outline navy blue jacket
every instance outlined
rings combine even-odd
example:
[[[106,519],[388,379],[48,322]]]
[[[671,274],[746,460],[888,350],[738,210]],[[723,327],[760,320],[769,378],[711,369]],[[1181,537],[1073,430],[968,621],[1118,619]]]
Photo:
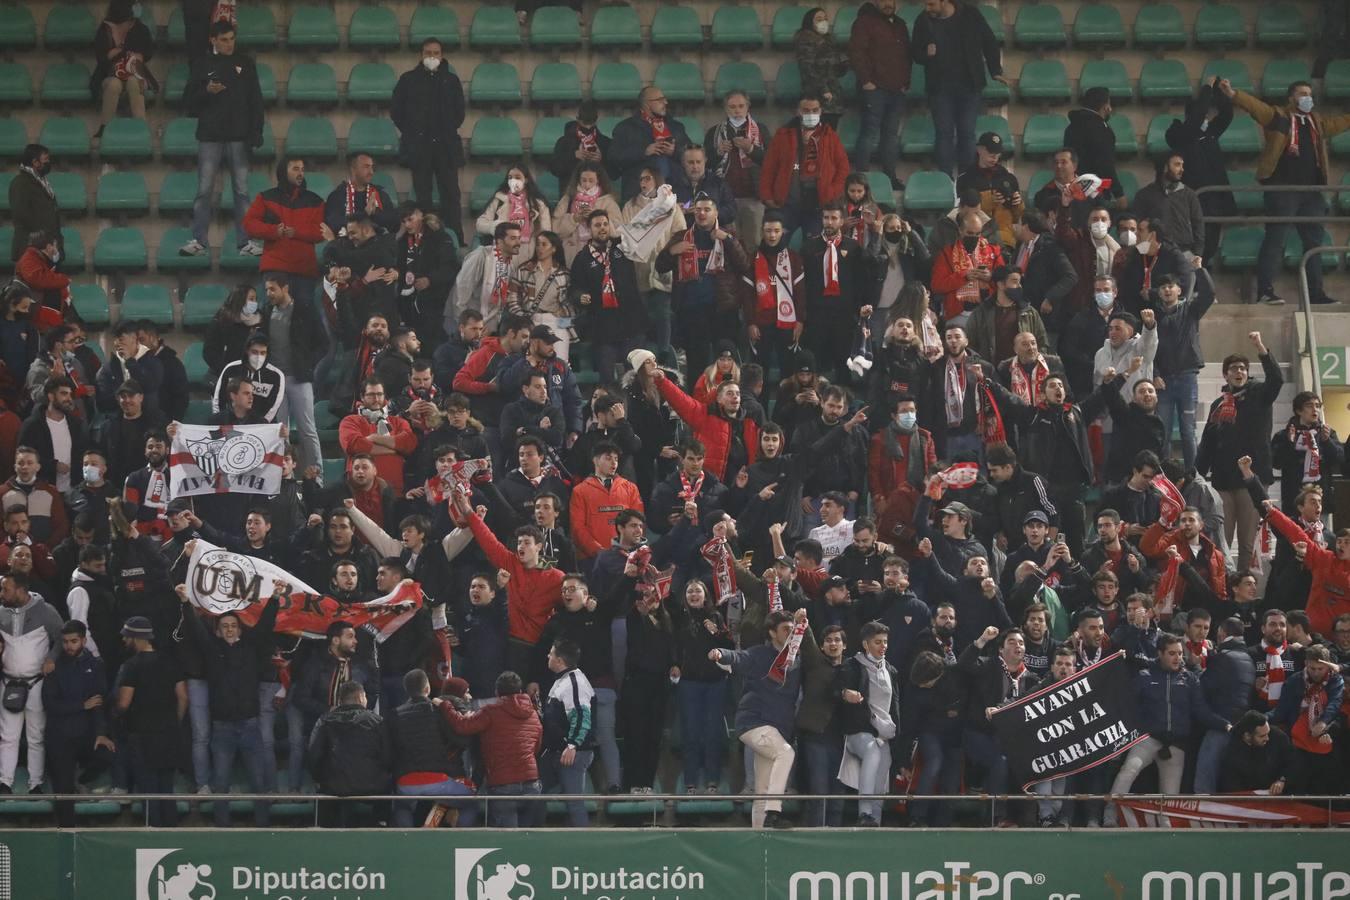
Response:
[[[1208,659],[1207,665],[1200,677],[1201,686],[1208,704],[1216,714],[1232,722],[1248,709],[1256,674],[1255,665],[1241,637],[1222,641]]]
[[[62,652],[57,658],[54,670],[41,681],[43,706],[46,712],[46,739],[49,744],[55,741],[87,739],[91,746],[94,738],[106,734],[104,706],[89,710],[84,708],[84,702],[95,695],[103,695],[106,703],[108,683],[103,661],[86,649],[74,658]]]
[[[1209,706],[1197,677],[1184,669],[1166,674],[1156,662],[1140,674],[1136,683],[1137,706],[1141,728],[1156,739],[1163,740],[1165,735],[1170,735],[1174,743],[1191,735],[1193,724],[1206,729],[1223,730],[1229,723]]]

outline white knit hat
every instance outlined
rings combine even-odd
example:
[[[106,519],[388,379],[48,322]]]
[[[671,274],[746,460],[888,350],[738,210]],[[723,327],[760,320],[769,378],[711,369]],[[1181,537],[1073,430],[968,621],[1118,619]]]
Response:
[[[649,350],[640,348],[630,352],[627,357],[627,362],[632,370],[637,371],[641,369],[648,360],[655,360],[657,356]]]

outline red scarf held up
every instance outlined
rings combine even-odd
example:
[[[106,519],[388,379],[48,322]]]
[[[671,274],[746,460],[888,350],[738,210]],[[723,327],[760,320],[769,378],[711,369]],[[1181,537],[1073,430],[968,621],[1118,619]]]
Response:
[[[586,152],[591,152],[598,151],[599,147],[598,142],[598,128],[593,128],[588,131],[583,131],[578,127],[576,131],[580,149]]]
[[[712,570],[716,604],[720,606],[729,602],[738,591],[733,558],[725,538],[714,536],[701,547],[700,554],[709,564]]]
[[[1328,699],[1325,683],[1317,683],[1307,680],[1305,687],[1305,694],[1301,703],[1303,714],[1298,717],[1290,731],[1290,737],[1297,748],[1306,752],[1318,754],[1327,754],[1333,750],[1334,744],[1323,742],[1313,735],[1311,729],[1320,719],[1327,706]]]
[[[1302,479],[1303,484],[1320,483],[1322,477],[1320,443],[1318,436],[1318,427],[1306,427],[1291,422],[1287,427],[1287,436],[1296,450],[1303,451],[1305,455]]]
[[[603,250],[596,247],[594,243],[589,243],[588,247],[594,260],[603,267],[603,271],[601,291],[602,309],[616,309],[619,305],[615,286],[612,275],[612,265],[611,250],[607,243]]]
[[[824,279],[823,296],[832,297],[840,297],[839,268],[839,262],[842,255],[840,248],[843,235],[836,235],[832,238],[822,235],[825,245],[825,251],[823,261],[823,275]]]
[[[799,652],[807,626],[807,622],[797,622],[794,626],[788,642],[778,654],[767,676],[771,680],[780,685],[785,684],[788,673],[794,664]]]
[[[1190,656],[1197,660],[1201,670],[1206,669],[1209,657],[1212,650],[1212,645],[1210,641],[1206,640],[1202,640],[1198,642],[1187,639],[1185,642],[1185,647]]]
[[[509,272],[510,264],[510,258],[503,255],[499,247],[493,245],[494,281],[490,301],[493,306],[505,305],[508,297],[510,284]]]
[[[1152,479],[1151,484],[1160,493],[1160,521],[1167,529],[1174,527],[1185,504],[1185,500],[1179,489],[1163,474],[1159,473]]]
[[[1279,646],[1272,646],[1263,640],[1262,645],[1266,657],[1265,688],[1257,692],[1260,697],[1265,700],[1269,708],[1274,708],[1279,701],[1286,678],[1286,673],[1283,663],[1284,654],[1288,648],[1288,642],[1284,641]]]
[[[775,317],[777,328],[785,330],[793,329],[797,321],[794,298],[791,291],[791,267],[788,252],[785,248],[776,254],[774,271],[770,270],[769,262],[763,251],[756,253],[754,263],[754,283],[757,299],[757,309],[761,314],[772,313]]]
[[[1210,420],[1225,425],[1232,424],[1235,420],[1237,411],[1236,406],[1237,395],[1232,391],[1223,391],[1220,396],[1218,406],[1210,413]]]
[[[684,282],[696,281],[701,274],[714,274],[722,272],[726,266],[722,242],[714,236],[712,248],[708,251],[707,258],[703,273],[699,272],[699,261],[701,253],[695,242],[695,227],[689,227],[681,240],[686,245],[686,249],[680,256],[678,268],[679,281]]]
[[[1050,373],[1048,365],[1043,355],[1038,354],[1031,380],[1029,380],[1021,362],[1014,357],[1009,369],[1012,393],[1028,405],[1037,405],[1042,399],[1044,385]]]
[[[769,613],[779,612],[783,612],[783,605],[778,581],[774,580],[766,583],[766,593],[768,604]]]

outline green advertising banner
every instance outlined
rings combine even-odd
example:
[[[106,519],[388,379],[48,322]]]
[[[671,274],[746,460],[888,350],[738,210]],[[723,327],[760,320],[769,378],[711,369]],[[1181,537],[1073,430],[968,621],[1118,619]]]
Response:
[[[1331,900],[1350,897],[1350,859],[1345,835],[1334,831],[935,831],[850,830],[778,832],[735,830],[605,830],[587,831],[249,831],[175,830],[0,833],[0,900]]]

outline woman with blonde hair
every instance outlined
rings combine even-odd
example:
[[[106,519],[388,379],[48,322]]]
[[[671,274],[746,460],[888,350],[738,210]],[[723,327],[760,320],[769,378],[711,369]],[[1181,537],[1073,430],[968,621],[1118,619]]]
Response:
[[[596,163],[584,162],[576,167],[553,213],[553,219],[557,234],[561,238],[566,264],[570,265],[577,252],[592,238],[587,222],[590,212],[596,209],[604,210],[616,226],[624,220],[608,177],[603,168]]]
[[[477,218],[476,229],[480,236],[492,238],[498,223],[513,222],[521,227],[521,242],[513,263],[518,265],[530,260],[534,254],[536,236],[542,231],[548,231],[552,227],[549,209],[527,166],[519,162],[512,166],[483,213]]]
[[[561,339],[554,345],[557,358],[568,362],[572,331],[571,323],[574,312],[568,297],[570,286],[570,271],[563,261],[564,245],[558,234],[544,230],[537,235],[534,256],[529,260],[513,268],[508,303],[508,313],[530,318],[535,325],[546,325]]]
[[[696,381],[692,395],[696,401],[703,405],[707,405],[713,401],[721,384],[728,382],[739,384],[741,379],[741,367],[737,358],[735,347],[731,341],[718,341],[716,358],[704,371]]]

